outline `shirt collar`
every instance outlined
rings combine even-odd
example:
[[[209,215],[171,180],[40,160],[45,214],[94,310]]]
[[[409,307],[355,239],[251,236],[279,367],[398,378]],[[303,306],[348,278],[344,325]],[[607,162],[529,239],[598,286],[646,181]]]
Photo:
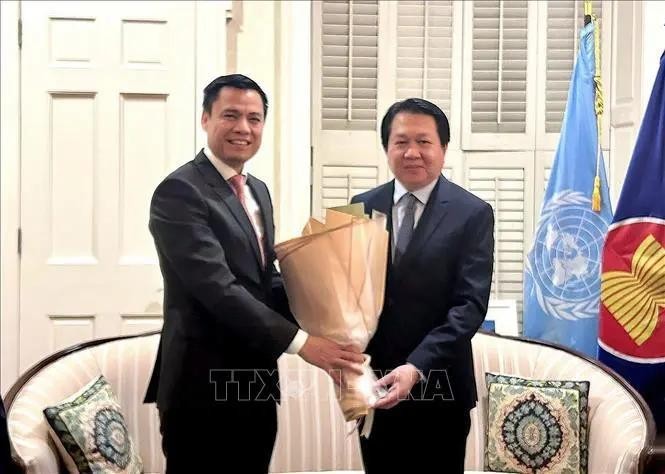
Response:
[[[227,181],[234,176],[238,174],[234,169],[225,163],[219,158],[212,153],[212,152],[207,145],[204,149],[204,153],[209,160],[213,165],[222,177]],[[247,178],[247,174],[245,170],[240,173],[246,180]]]
[[[412,193],[423,205],[427,203],[432,192],[438,180],[434,179],[432,182],[421,188],[416,190],[412,191]],[[399,180],[395,179],[394,193],[393,200],[394,204],[397,204],[404,194],[409,192]]]

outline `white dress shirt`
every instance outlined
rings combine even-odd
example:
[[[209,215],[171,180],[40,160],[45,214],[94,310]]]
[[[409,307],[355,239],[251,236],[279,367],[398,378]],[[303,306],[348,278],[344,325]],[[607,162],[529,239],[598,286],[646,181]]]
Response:
[[[250,188],[247,183],[247,174],[244,170],[240,173],[245,177],[244,194],[249,218],[255,229],[259,243],[259,245],[263,245],[264,235],[264,230],[261,212],[260,208]],[[227,181],[234,176],[238,174],[235,170],[213,154],[209,148],[205,147],[204,152],[208,159],[223,178]],[[308,334],[300,329],[299,329],[294,338],[286,350],[287,353],[294,354],[299,352],[307,340]]]

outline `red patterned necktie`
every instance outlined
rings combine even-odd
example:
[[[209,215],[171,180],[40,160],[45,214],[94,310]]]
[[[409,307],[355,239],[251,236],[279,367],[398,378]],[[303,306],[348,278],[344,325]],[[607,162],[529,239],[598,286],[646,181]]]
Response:
[[[247,208],[246,201],[244,185],[245,185],[245,176],[238,174],[230,178],[228,182],[236,195],[240,201],[254,229],[258,244],[261,256],[262,263],[265,265],[265,256],[264,252],[263,243],[259,236],[258,230],[255,226],[251,215]]]

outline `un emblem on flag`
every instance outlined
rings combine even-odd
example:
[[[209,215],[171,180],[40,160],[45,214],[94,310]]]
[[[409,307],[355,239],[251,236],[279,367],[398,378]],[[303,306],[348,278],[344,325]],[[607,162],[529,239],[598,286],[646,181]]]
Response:
[[[530,274],[533,281],[537,301],[543,311],[559,319],[572,320],[595,318],[598,314],[598,301],[600,290],[600,265],[606,229],[609,223],[599,214],[592,210],[590,199],[581,192],[566,190],[554,195],[543,210],[532,250],[526,262],[526,272]]]

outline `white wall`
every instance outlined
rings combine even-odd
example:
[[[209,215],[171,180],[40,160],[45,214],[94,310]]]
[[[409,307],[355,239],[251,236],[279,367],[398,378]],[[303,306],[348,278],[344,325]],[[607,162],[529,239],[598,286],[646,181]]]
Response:
[[[205,58],[205,60],[197,60],[196,83],[196,103],[192,104],[194,108],[197,121],[195,128],[195,140],[197,151],[207,145],[207,137],[198,120],[202,113],[203,89],[216,77],[226,73],[226,31],[221,26],[226,19],[227,11],[231,10],[231,0],[225,0],[216,2],[202,1],[197,2],[196,35],[197,33],[196,50],[197,59]],[[209,38],[215,38],[215,45],[208,44]],[[192,154],[196,152],[192,149]]]
[[[659,59],[665,49],[665,2],[658,0],[650,0],[639,2],[620,1],[613,4],[615,12],[612,59],[613,68],[610,101],[612,154],[610,168],[612,209],[616,207],[642,121],[643,116],[659,66]]]
[[[610,172],[610,189],[612,209],[616,207],[632,152],[641,117],[640,112],[641,82],[642,73],[641,68],[642,42],[644,34],[642,26],[643,2],[623,2],[613,2],[612,72],[609,93],[609,101],[606,97],[605,109],[609,110],[611,147]]]
[[[310,3],[301,1],[253,1],[243,3],[243,20],[238,38],[237,67],[236,72],[248,75],[259,83],[268,96],[269,108],[261,149],[248,165],[249,171],[267,183],[273,199],[277,231],[276,242],[297,236],[309,217],[310,185],[310,45]]]
[[[4,395],[18,374],[18,351],[19,307],[18,303],[19,279],[19,263],[17,249],[17,230],[19,226],[19,192],[20,172],[19,149],[20,145],[19,134],[19,52],[17,43],[19,10],[18,1],[2,1],[0,5],[1,32],[0,99],[1,144],[0,157],[0,181],[1,219],[0,242],[1,257],[0,274],[0,393]]]
[[[661,0],[648,0],[643,3],[643,34],[641,66],[642,72],[642,78],[641,111],[640,118],[642,117],[647,104],[660,63],[660,57],[665,51],[665,2]]]
[[[276,72],[277,82],[279,120],[277,149],[278,159],[275,163],[275,216],[277,224],[277,242],[298,236],[310,215],[311,153],[311,57],[310,53],[311,35],[311,2],[295,1],[284,1],[279,4],[279,23],[278,27],[279,61]]]
[[[261,148],[255,157],[248,163],[249,172],[265,181],[274,197],[274,182],[275,176],[273,163],[275,158],[275,132],[277,121],[275,102],[277,101],[276,90],[276,63],[277,57],[275,16],[278,6],[272,1],[259,0],[248,2],[243,2],[243,20],[240,32],[238,36],[237,68],[235,72],[244,74],[255,80],[263,89],[268,97],[269,109],[263,135]]]

